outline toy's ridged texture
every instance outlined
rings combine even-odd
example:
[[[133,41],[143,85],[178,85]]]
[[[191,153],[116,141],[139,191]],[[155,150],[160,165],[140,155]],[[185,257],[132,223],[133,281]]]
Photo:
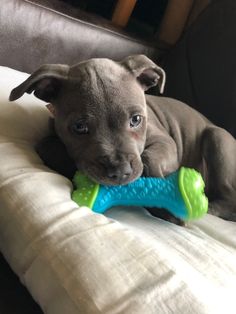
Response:
[[[182,167],[179,171],[179,187],[183,198],[185,203],[188,210],[188,219],[194,219],[199,218],[207,212],[208,208],[208,200],[204,192],[205,184],[202,177],[198,172],[193,169],[186,168]]]
[[[100,186],[99,192],[93,207],[93,211],[102,213],[113,206],[118,206],[116,205],[155,207],[165,208],[175,215],[180,218],[186,219],[188,215],[188,211],[178,188],[178,173],[174,173],[165,179],[157,178],[147,178],[143,177],[127,185],[123,186]]]
[[[78,205],[82,206],[86,206],[92,209],[95,201],[96,200],[99,189],[99,184],[96,183],[81,173],[82,172],[77,171],[73,179],[73,183],[78,188],[72,192],[72,198]]]
[[[207,212],[208,206],[208,201],[204,193],[204,183],[200,174],[196,171],[192,169],[182,167],[181,169],[165,178],[147,178],[143,177],[127,185],[117,186],[100,186],[80,173],[77,172],[74,178],[74,182],[78,189],[73,192],[72,199],[80,205],[89,206],[94,212],[102,213],[111,207],[120,205],[131,206],[157,207],[161,208],[165,208],[170,211],[173,215],[184,220],[192,219],[201,217]]]

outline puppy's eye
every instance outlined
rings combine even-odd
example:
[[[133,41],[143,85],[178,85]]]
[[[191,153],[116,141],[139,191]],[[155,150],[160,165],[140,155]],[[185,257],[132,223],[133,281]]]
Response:
[[[132,116],[130,120],[130,126],[131,128],[135,128],[139,126],[141,124],[142,120],[142,116],[138,114],[136,114]]]
[[[80,120],[75,122],[71,125],[71,131],[75,134],[79,135],[84,134],[88,134],[89,132],[88,123],[87,125],[86,121]]]

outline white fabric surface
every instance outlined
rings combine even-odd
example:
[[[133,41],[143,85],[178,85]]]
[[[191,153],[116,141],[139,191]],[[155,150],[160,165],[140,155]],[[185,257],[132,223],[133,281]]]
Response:
[[[72,186],[68,180],[46,168],[34,150],[34,144],[47,133],[47,120],[48,114],[43,103],[29,94],[14,103],[8,103],[7,99],[11,89],[27,77],[28,75],[0,66],[0,249],[13,269],[18,275],[45,313],[54,314],[98,313],[109,314],[123,313],[132,314],[163,314],[167,313],[184,314],[197,314],[236,313],[236,223],[228,222],[209,215],[198,221],[189,223],[188,227],[184,228],[153,218],[140,208],[114,208],[107,212],[107,217],[93,213],[87,208],[79,208],[70,198]]]

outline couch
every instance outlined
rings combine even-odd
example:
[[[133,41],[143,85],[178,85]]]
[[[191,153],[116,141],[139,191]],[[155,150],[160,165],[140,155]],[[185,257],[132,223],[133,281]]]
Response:
[[[0,263],[3,281],[0,306],[0,313],[9,314],[16,313],[81,314],[106,313],[115,314],[194,313],[198,314],[235,313],[236,302],[235,298],[236,280],[235,262],[236,258],[236,224],[210,215],[196,221],[190,222],[184,228],[150,216],[143,208],[113,208],[104,215],[95,214],[85,207],[78,207],[71,199],[72,185],[70,181],[46,167],[35,151],[35,146],[42,137],[48,134],[48,114],[44,103],[30,95],[26,95],[16,102],[8,103],[9,91],[24,79],[42,63],[74,63],[92,57],[107,57],[118,60],[130,54],[143,53],[161,64],[167,72],[167,82],[166,95],[185,100],[234,133],[230,118],[233,112],[234,91],[227,85],[233,77],[233,67],[225,67],[229,61],[225,56],[224,65],[218,63],[217,53],[223,54],[223,49],[217,49],[215,58],[207,58],[214,66],[214,71],[210,71],[206,65],[204,49],[211,49],[219,38],[218,33],[212,36],[214,28],[210,22],[221,12],[221,25],[231,25],[229,17],[235,13],[233,0],[213,1],[185,33],[175,46],[163,54],[154,43],[146,42],[123,32],[102,21],[75,11],[58,1],[1,0],[0,21],[0,154],[0,249],[3,256]],[[228,37],[231,33],[225,27],[226,37],[222,36],[230,48],[233,43]],[[31,295],[30,297],[8,268],[7,263]],[[209,46],[197,45],[196,38],[206,37],[204,44],[209,42]],[[222,82],[222,73],[227,68],[227,80]],[[209,22],[208,31],[204,34],[204,25]],[[198,60],[205,61],[200,68]],[[218,86],[220,78],[223,90]]]

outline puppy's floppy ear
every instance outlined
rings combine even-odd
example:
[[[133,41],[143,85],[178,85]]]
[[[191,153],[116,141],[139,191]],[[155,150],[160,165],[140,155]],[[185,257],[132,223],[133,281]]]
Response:
[[[144,55],[134,55],[126,58],[120,63],[127,68],[134,75],[141,85],[145,91],[154,86],[158,85],[160,93],[163,93],[166,79],[166,75],[164,70],[160,67],[158,66],[147,57]]]
[[[70,67],[66,65],[53,64],[49,65],[44,65],[27,78],[24,82],[12,90],[9,99],[11,102],[21,97],[25,93],[31,94],[34,90],[34,95],[40,99],[49,102],[55,98],[58,91],[61,85],[62,81],[67,79],[69,68]]]

